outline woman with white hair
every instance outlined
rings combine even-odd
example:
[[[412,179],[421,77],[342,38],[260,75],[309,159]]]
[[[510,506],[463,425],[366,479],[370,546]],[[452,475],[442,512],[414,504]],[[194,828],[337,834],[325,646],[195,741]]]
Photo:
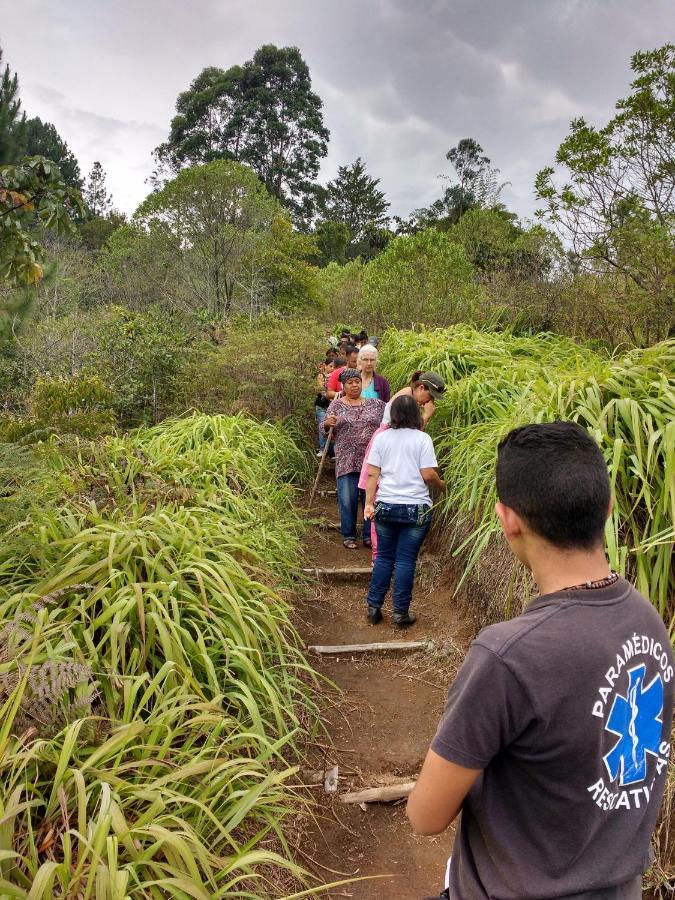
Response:
[[[365,398],[378,399],[388,403],[390,398],[390,386],[388,380],[375,372],[378,359],[378,349],[371,344],[366,344],[359,349],[357,365],[362,377],[362,389],[361,396]]]

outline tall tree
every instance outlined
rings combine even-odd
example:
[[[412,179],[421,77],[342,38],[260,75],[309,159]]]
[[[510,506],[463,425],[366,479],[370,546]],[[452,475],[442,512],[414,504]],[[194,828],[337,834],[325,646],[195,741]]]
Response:
[[[105,180],[106,174],[102,167],[100,161],[95,161],[89,174],[83,194],[86,206],[91,216],[104,216],[112,210],[112,195],[107,192]]]
[[[483,152],[481,145],[474,138],[464,138],[458,142],[457,146],[449,149],[445,157],[452,163],[457,174],[460,189],[457,198],[459,206],[457,219],[459,219],[465,210],[462,205],[465,201],[469,205],[475,205],[479,180],[486,175],[489,170],[491,161]]]
[[[216,160],[208,164],[183,170],[160,191],[152,194],[144,201],[134,215],[134,222],[153,245],[157,264],[163,259],[172,267],[193,308],[204,309],[216,318],[224,317],[230,312],[244,261],[254,253],[260,242],[270,230],[278,205],[251,169],[239,163]]]
[[[253,59],[225,71],[216,67],[207,67],[178,98],[168,141],[157,148],[156,155],[160,163],[174,172],[184,167],[220,158],[244,162],[254,170],[271,194],[302,218],[307,218],[313,207],[313,182],[317,175],[321,158],[326,155],[329,133],[323,123],[321,99],[312,91],[309,69],[296,47],[279,48],[270,44],[257,49]]]
[[[667,44],[653,51],[639,51],[632,56],[631,65],[636,76],[630,96],[616,103],[617,114],[604,127],[596,128],[580,117],[571,123],[570,132],[558,149],[555,162],[567,173],[562,183],[557,183],[555,168],[548,167],[539,172],[536,179],[537,198],[545,204],[537,214],[552,223],[586,268],[594,272],[615,272],[628,279],[642,292],[652,309],[659,305],[666,332],[675,326],[675,167],[675,45]]]
[[[57,164],[64,182],[72,187],[81,190],[83,183],[77,159],[61,137],[53,124],[48,122],[44,122],[37,116],[24,121],[20,129],[21,156],[42,156]]]
[[[17,162],[20,151],[17,132],[22,123],[21,102],[18,96],[19,92],[18,77],[16,73],[12,76],[8,63],[2,71],[0,82],[0,165],[8,165]],[[0,47],[0,65],[2,62],[2,51]]]
[[[318,210],[323,219],[335,222],[345,222],[354,240],[362,240],[365,234],[368,225],[383,226],[387,224],[386,212],[390,205],[384,194],[379,188],[380,179],[376,179],[367,174],[364,161],[360,157],[350,166],[339,166],[336,178],[318,191]]]
[[[505,209],[499,200],[501,192],[508,182],[500,183],[497,178],[500,169],[492,167],[490,158],[485,155],[480,144],[474,138],[463,138],[456,146],[449,149],[445,157],[453,164],[458,180],[454,184],[449,176],[440,174],[440,178],[449,183],[442,195],[428,207],[416,209],[408,221],[395,217],[398,234],[415,233],[428,227],[434,226],[446,230],[457,223],[466,212],[473,208],[490,209]]]

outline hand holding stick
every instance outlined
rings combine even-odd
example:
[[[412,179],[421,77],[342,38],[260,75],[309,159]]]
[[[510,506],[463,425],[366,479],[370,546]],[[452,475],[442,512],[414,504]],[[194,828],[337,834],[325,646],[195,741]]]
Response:
[[[332,439],[334,424],[330,428],[327,435],[326,441],[320,461],[316,477],[309,497],[308,508],[312,506],[313,501],[324,465],[330,444]]]

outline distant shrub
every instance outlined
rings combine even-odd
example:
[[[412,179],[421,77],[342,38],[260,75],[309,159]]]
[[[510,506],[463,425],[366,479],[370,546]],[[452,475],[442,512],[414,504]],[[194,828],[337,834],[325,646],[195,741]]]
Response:
[[[363,279],[366,268],[358,258],[343,265],[333,262],[329,263],[326,267],[318,270],[317,278],[319,294],[326,321],[333,325],[337,322],[342,322],[348,320],[358,321],[363,316]]]
[[[474,321],[482,296],[481,290],[474,282],[474,270],[463,247],[451,241],[446,234],[431,228],[419,233],[394,239],[383,252],[366,267],[363,280],[364,300],[362,314],[371,325],[381,330],[384,326],[411,327],[417,324],[449,324],[461,321]]]
[[[235,319],[220,336],[221,344],[217,347],[206,345],[196,353],[183,378],[182,405],[188,408],[192,407],[209,414],[246,410],[262,420],[275,421],[290,417],[303,429],[313,429],[312,404],[315,392],[315,381],[324,335],[318,323],[303,319],[286,320],[273,317],[263,317],[253,320]]]
[[[116,420],[114,409],[115,395],[98,376],[77,375],[70,378],[60,377],[52,378],[42,377],[38,378],[27,400],[27,411],[25,415],[5,415],[0,418],[0,441],[32,443],[43,439],[53,433],[66,433],[91,438],[113,430]]]

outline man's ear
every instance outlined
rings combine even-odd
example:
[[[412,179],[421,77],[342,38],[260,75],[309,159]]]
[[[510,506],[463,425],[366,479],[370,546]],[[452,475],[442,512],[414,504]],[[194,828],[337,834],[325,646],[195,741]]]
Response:
[[[506,539],[510,542],[521,535],[522,530],[520,517],[513,509],[498,501],[495,507],[495,511],[500,523]]]

